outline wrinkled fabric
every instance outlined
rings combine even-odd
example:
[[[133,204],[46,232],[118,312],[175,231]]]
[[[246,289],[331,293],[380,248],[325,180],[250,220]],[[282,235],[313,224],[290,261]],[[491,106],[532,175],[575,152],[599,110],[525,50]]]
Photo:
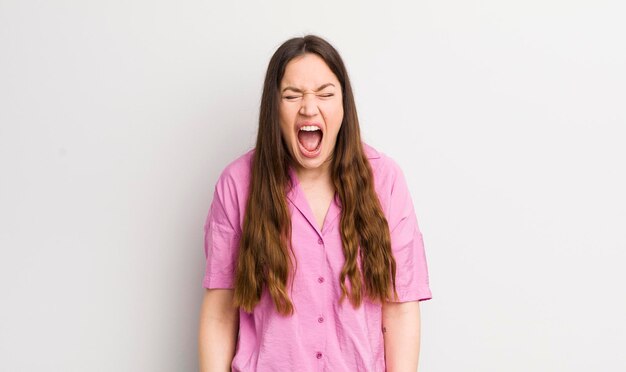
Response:
[[[346,298],[340,305],[341,291],[339,277],[344,261],[340,231],[341,204],[337,194],[331,203],[320,232],[313,213],[300,187],[295,171],[291,167],[290,176],[294,185],[286,194],[292,225],[292,245],[297,264],[290,293],[295,311],[294,315],[285,317],[277,313],[268,292],[264,290],[260,302],[251,314],[240,310],[239,335],[231,371],[333,371],[385,371],[384,342],[381,323],[382,306],[366,299],[358,309],[354,309]],[[394,160],[364,143],[364,149],[373,171],[375,188],[390,229],[392,249],[397,266],[396,287],[400,302],[427,300],[431,298],[423,240],[403,173]],[[222,172],[216,184],[212,203],[205,224],[205,248],[206,266],[203,282],[203,288],[233,288],[234,272],[250,183],[253,149],[231,162]]]

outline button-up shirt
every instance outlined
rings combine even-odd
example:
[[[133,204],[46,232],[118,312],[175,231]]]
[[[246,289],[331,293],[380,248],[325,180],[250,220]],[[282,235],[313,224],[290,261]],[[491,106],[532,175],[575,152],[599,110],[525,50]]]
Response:
[[[365,298],[360,308],[353,308],[347,298],[340,304],[341,290],[339,278],[344,262],[340,230],[341,203],[336,193],[330,205],[321,231],[293,170],[289,172],[293,186],[286,194],[292,227],[291,243],[297,264],[293,279],[293,287],[288,287],[294,310],[294,315],[284,316],[277,313],[268,291],[264,289],[260,301],[251,313],[240,310],[239,333],[235,355],[232,362],[232,371],[334,371],[385,371],[382,325],[382,305]],[[400,302],[426,300],[431,298],[423,240],[414,211],[412,201],[403,173],[394,160],[364,143],[364,150],[372,169],[376,192],[390,228],[392,252],[396,261],[396,287]],[[230,163],[222,172],[215,187],[213,200],[205,224],[205,246],[206,267],[203,283],[203,288],[233,288],[234,277],[239,241],[241,236],[251,176],[253,149]]]

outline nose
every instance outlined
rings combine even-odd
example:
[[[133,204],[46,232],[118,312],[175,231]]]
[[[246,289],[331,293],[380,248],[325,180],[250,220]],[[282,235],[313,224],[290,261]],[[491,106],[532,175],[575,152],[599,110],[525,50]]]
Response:
[[[300,108],[299,113],[304,116],[315,116],[319,111],[317,105],[316,95],[313,93],[307,93],[303,94]]]

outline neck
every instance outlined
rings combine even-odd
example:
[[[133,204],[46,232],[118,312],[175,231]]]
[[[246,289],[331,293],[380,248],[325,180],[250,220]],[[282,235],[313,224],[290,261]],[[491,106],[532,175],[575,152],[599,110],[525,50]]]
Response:
[[[331,183],[331,176],[330,161],[321,165],[320,167],[312,169],[308,169],[300,167],[296,167],[296,172],[298,179],[301,184],[312,184],[327,183]]]

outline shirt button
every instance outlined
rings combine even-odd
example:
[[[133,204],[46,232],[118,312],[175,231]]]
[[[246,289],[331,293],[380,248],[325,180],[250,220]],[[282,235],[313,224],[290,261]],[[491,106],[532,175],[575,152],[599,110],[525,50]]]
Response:
[[[318,239],[318,244],[321,245],[323,244],[323,242],[321,238]]]
[[[321,352],[317,352],[316,354],[316,358],[319,359],[323,358],[322,357],[322,353]]]
[[[319,283],[323,283],[324,282],[324,278],[323,277],[319,277],[318,280]]]
[[[323,317],[319,317],[318,320],[319,323],[323,323],[324,322],[324,318]]]

